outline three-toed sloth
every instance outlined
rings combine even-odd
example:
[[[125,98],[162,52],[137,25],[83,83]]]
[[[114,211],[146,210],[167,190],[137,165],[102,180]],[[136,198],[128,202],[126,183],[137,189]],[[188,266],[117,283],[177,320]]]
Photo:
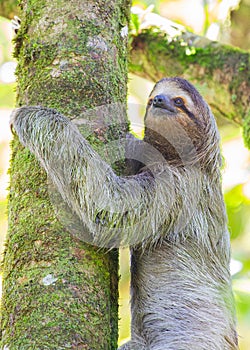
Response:
[[[54,110],[42,107],[22,107],[12,112],[11,123],[22,144],[30,149],[40,161],[60,195],[82,223],[87,226],[94,244],[110,247],[119,245],[131,245],[131,308],[132,312],[131,341],[120,348],[124,350],[225,350],[238,349],[229,265],[230,259],[230,246],[224,202],[221,190],[219,135],[211,110],[196,89],[187,81],[181,78],[166,78],[158,81],[149,97],[145,118],[145,134],[143,143],[135,143],[135,152],[140,160],[136,163],[132,174],[128,176],[118,176],[112,169],[91,147],[71,121]]]

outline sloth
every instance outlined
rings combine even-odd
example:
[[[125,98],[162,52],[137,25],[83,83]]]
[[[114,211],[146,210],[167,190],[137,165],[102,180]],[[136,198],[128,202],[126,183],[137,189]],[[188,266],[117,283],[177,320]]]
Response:
[[[126,157],[128,161],[129,175],[119,176],[92,148],[69,119],[52,109],[39,106],[26,106],[16,109],[11,116],[11,127],[17,134],[22,144],[35,154],[65,203],[89,231],[91,243],[104,247],[109,247],[129,245],[131,250],[131,340],[118,349],[123,350],[228,350],[238,349],[237,335],[235,329],[235,315],[229,267],[230,259],[230,245],[225,208],[221,188],[221,159],[217,126],[210,108],[193,85],[184,79],[177,77],[163,79],[156,83],[149,97],[145,117],[145,132],[143,141],[129,140],[126,145]]]

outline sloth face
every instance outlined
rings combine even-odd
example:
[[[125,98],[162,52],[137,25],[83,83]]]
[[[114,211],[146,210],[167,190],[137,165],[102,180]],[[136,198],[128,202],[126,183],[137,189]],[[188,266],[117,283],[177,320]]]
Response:
[[[164,78],[155,85],[149,97],[145,117],[145,137],[146,141],[155,147],[163,154],[165,159],[178,160],[185,157],[189,159],[192,152],[192,158],[199,158],[208,152],[211,147],[218,144],[219,138],[215,121],[211,111],[207,104],[193,85],[184,79],[180,78]],[[196,151],[197,155],[193,156]]]
[[[173,118],[177,119],[184,126],[190,124],[196,124],[198,128],[203,125],[208,116],[209,109],[206,103],[195,88],[187,81],[181,78],[166,78],[159,81],[155,86],[149,97],[145,119],[146,123],[151,118],[155,118],[154,123],[158,123],[157,118],[160,122],[164,119]]]

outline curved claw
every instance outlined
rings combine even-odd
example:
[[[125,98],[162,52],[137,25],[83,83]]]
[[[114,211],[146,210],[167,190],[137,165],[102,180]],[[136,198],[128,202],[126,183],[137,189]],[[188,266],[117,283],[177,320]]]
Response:
[[[16,118],[16,110],[12,111],[12,112],[10,116],[9,124],[10,128],[12,134],[15,135],[16,133],[14,127],[14,122]]]
[[[21,23],[21,21],[19,17],[17,16],[13,16],[15,17],[11,20],[12,28],[15,33],[16,34],[17,34],[19,29],[20,29]]]

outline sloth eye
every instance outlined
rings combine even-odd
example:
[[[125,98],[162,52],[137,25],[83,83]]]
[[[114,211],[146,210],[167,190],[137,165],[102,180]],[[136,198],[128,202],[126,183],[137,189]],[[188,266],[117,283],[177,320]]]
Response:
[[[184,104],[184,100],[180,97],[175,98],[173,99],[174,103],[177,107],[183,106]]]

